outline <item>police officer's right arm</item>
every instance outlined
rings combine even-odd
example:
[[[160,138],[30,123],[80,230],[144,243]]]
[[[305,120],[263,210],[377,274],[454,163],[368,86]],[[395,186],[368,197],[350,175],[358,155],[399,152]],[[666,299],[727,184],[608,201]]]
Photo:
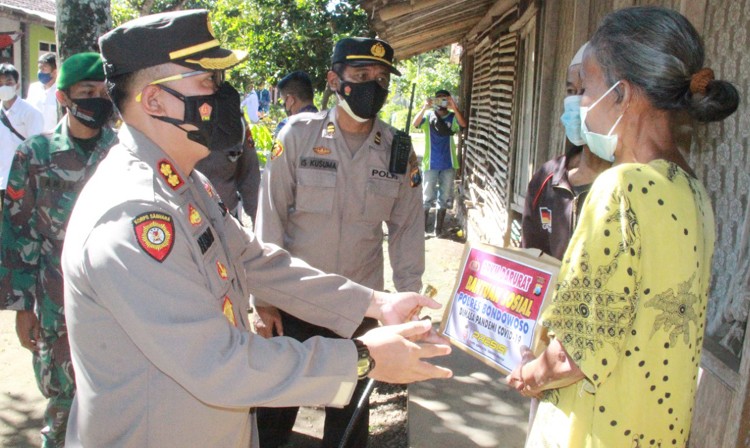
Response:
[[[280,247],[284,248],[284,235],[287,223],[288,211],[294,200],[294,189],[295,185],[294,170],[294,158],[290,156],[287,147],[291,139],[287,138],[290,125],[286,125],[281,131],[275,142],[270,159],[267,163],[262,176],[259,198],[259,206],[256,215],[257,221],[255,227],[255,231],[261,241],[275,244]],[[253,303],[256,313],[254,317],[254,326],[259,335],[270,337],[274,335],[283,335],[283,326],[278,309],[265,302],[262,297],[254,296]]]

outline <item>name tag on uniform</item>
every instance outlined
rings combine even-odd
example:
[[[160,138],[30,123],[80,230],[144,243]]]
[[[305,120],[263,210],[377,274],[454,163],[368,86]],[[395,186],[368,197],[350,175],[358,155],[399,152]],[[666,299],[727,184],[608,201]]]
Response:
[[[299,168],[306,168],[323,170],[332,171],[337,171],[338,163],[336,160],[331,160],[319,158],[305,157],[301,158]]]

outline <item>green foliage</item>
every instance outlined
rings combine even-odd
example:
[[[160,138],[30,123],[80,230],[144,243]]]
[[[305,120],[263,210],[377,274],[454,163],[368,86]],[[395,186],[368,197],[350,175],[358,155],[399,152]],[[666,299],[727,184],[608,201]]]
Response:
[[[251,125],[250,129],[258,156],[259,162],[261,167],[265,166],[269,154],[273,146],[273,136],[272,132],[269,128],[269,123],[261,121],[261,122]]]
[[[366,13],[352,1],[339,1],[334,4],[328,0],[217,0],[212,15],[213,24],[217,35],[234,47],[246,50],[249,54],[248,63],[236,67],[229,76],[235,85],[245,91],[251,82],[255,85],[265,82],[274,84],[285,75],[296,70],[305,70],[310,76],[317,91],[325,88],[325,76],[330,65],[330,56],[335,41],[344,36],[357,35],[368,35]]]
[[[214,0],[157,0],[153,1],[143,0],[111,0],[111,13],[114,28],[125,22],[141,16],[161,12],[171,11],[179,9],[183,10],[201,8],[211,10],[215,2]]]

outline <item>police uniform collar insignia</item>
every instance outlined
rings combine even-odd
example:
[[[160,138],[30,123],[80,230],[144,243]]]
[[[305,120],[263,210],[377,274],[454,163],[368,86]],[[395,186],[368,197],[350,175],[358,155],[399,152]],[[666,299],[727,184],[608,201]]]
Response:
[[[336,128],[334,123],[333,122],[329,122],[326,126],[325,133],[325,137],[327,137],[331,138],[335,135],[336,131]]]
[[[195,207],[194,208],[192,204],[189,204],[188,209],[189,221],[193,226],[197,226],[201,224],[202,222],[202,218],[200,214]]]
[[[374,137],[374,142],[376,145],[380,145],[381,141],[381,132],[379,131],[377,131]]]
[[[167,183],[173,190],[177,190],[185,184],[183,180],[174,167],[170,161],[163,159],[158,162],[158,171]]]
[[[329,148],[325,147],[314,147],[313,150],[316,154],[321,155],[327,155],[331,154],[331,150]]]
[[[135,217],[132,221],[134,228],[136,239],[143,250],[150,256],[161,263],[165,260],[173,248],[175,236],[173,220],[171,216],[161,212],[154,211],[144,213]]]
[[[274,160],[283,154],[284,150],[284,148],[280,140],[277,139],[274,144],[271,154],[271,160]]]
[[[224,280],[226,280],[228,277],[227,269],[226,268],[221,262],[217,260],[216,262],[217,272],[220,278]]]
[[[236,327],[237,325],[234,313],[232,301],[230,300],[229,296],[225,296],[223,302],[222,307],[222,311],[229,323]]]

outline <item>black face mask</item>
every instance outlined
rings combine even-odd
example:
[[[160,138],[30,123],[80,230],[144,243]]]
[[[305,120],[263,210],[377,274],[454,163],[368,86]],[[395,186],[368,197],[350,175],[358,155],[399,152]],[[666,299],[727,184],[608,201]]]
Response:
[[[184,120],[161,116],[151,116],[176,126],[191,124],[199,129],[186,131],[188,139],[207,147],[210,151],[223,151],[241,143],[244,136],[244,129],[239,94],[229,83],[223,82],[214,95],[186,96],[168,87],[161,85],[159,87],[182,101],[185,105]]]
[[[338,92],[348,105],[352,113],[363,119],[370,119],[375,118],[387,99],[388,90],[383,88],[376,80],[359,83],[355,83],[342,80]]]
[[[77,119],[80,123],[89,128],[94,129],[99,129],[103,127],[112,116],[113,106],[112,102],[108,99],[102,98],[82,98],[80,99],[70,99],[75,104],[71,107],[68,107],[69,113]]]

